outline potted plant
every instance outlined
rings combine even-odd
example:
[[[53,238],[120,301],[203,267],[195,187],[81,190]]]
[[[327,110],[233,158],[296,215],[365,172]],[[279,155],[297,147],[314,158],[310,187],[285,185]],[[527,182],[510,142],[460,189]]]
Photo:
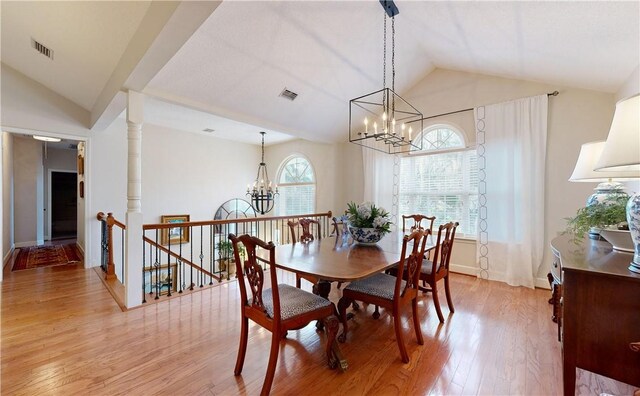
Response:
[[[348,205],[347,213],[349,225],[349,230],[355,241],[364,244],[376,244],[385,234],[390,232],[390,228],[392,224],[389,220],[389,214],[383,207],[378,207],[374,204],[370,202],[365,202],[361,204],[356,204],[351,201]]]
[[[235,262],[234,254],[233,245],[230,241],[226,240],[222,240],[217,243],[216,247],[219,256],[220,270],[223,271],[227,270],[227,267],[229,267],[229,272],[232,272],[233,270],[232,266],[228,264]],[[240,257],[243,259],[245,256],[246,251],[243,245],[238,245]]]
[[[578,241],[584,238],[587,232],[597,234],[600,229],[629,229],[626,225],[626,206],[628,199],[628,195],[624,194],[620,194],[607,198],[601,202],[594,203],[586,207],[581,208],[577,211],[576,216],[565,219],[568,221],[565,233],[572,235],[574,241]]]

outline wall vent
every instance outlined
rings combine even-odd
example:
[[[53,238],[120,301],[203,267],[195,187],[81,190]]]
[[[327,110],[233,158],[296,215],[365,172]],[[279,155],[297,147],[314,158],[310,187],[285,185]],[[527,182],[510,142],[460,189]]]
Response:
[[[292,101],[295,100],[298,95],[298,94],[285,88],[280,94],[281,97],[288,99]]]
[[[40,53],[53,60],[54,54],[53,50],[45,46],[39,42],[32,38],[31,39],[31,44],[32,48],[33,48]]]
[[[209,128],[205,128],[207,129],[203,129],[203,132],[211,133],[215,131],[216,130]]]

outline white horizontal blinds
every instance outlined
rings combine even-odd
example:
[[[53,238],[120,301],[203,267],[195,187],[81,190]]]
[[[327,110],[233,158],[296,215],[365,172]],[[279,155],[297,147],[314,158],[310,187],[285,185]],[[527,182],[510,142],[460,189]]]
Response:
[[[440,224],[450,221],[458,221],[460,225],[457,231],[458,235],[475,236],[476,232],[478,212],[478,201],[477,197],[478,181],[477,156],[475,150],[466,150],[438,153],[437,150],[465,147],[461,137],[455,132],[446,128],[437,128],[424,133],[423,142],[428,151],[434,152],[426,155],[416,156],[409,156],[401,158],[399,201],[399,214],[406,214],[417,213],[436,217],[436,223]]]
[[[315,185],[305,185],[279,186],[280,196],[276,198],[279,199],[279,210],[278,215],[282,216],[287,215],[305,214],[314,213],[315,191]]]
[[[278,185],[280,195],[277,198],[277,215],[290,215],[314,213],[315,209],[315,177],[312,166],[307,159],[298,156],[289,158],[281,168]]]

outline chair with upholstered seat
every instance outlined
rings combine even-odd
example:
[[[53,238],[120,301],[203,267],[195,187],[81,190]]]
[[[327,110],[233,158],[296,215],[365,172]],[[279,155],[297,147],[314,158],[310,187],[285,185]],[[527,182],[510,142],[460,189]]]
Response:
[[[451,297],[449,277],[449,266],[456,230],[459,224],[458,222],[450,222],[446,224],[440,225],[433,258],[433,261],[427,260],[422,267],[420,278],[423,282],[429,284],[430,290],[424,286],[420,286],[420,290],[426,292],[432,292],[434,303],[438,317],[441,323],[444,323],[444,317],[441,311],[437,287],[437,282],[444,278],[445,292],[448,306],[451,313],[455,312]]]
[[[289,330],[300,329],[315,320],[323,320],[327,334],[326,352],[329,366],[334,369],[338,364],[332,348],[339,328],[335,305],[327,299],[285,284],[277,284],[275,260],[275,246],[272,242],[266,243],[255,237],[244,235],[237,237],[230,233],[229,238],[233,244],[238,281],[241,297],[241,331],[239,347],[234,373],[240,376],[244,363],[248,341],[249,319],[271,332],[272,338],[268,365],[261,393],[263,395],[269,394],[274,377],[281,341]],[[261,265],[257,262],[256,249],[264,249],[269,252],[269,272],[272,288],[264,289],[266,279]],[[239,253],[239,243],[245,246],[247,259],[242,263]],[[247,285],[251,294],[248,296]]]
[[[407,274],[406,280],[383,273],[379,273],[364,279],[352,282],[344,288],[342,297],[339,301],[338,308],[343,327],[343,331],[339,337],[339,341],[344,342],[348,331],[346,308],[354,301],[361,301],[383,307],[393,315],[396,339],[400,352],[401,358],[404,363],[409,362],[409,358],[404,342],[401,321],[404,306],[411,304],[413,317],[413,322],[418,344],[423,345],[423,340],[417,310],[418,282],[426,245],[426,236],[430,234],[428,230],[417,230],[404,237],[403,241],[398,270]],[[409,241],[413,243],[410,248],[410,253],[407,255]]]
[[[297,243],[298,241],[302,243],[308,243],[314,241],[315,237],[311,231],[311,225],[314,224],[316,225],[317,234],[319,240],[321,237],[321,232],[320,223],[316,220],[306,218],[302,218],[296,222],[292,221],[288,221],[287,223],[290,229],[291,239],[292,243]],[[318,280],[310,276],[304,275],[296,274],[296,287],[299,288],[301,287],[301,279],[305,279],[313,284],[317,284]],[[296,238],[296,229],[298,224],[302,230],[299,238]]]

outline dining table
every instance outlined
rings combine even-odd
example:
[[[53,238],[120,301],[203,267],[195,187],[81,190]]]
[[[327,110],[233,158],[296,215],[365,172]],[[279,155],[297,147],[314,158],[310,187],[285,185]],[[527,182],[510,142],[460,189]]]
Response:
[[[347,232],[336,236],[313,240],[307,243],[297,243],[278,245],[275,252],[275,264],[277,268],[296,273],[304,277],[318,280],[313,287],[313,293],[328,299],[331,289],[331,282],[350,282],[365,278],[384,271],[393,267],[399,262],[405,234],[399,231],[395,231],[386,235],[378,242],[374,244],[363,244],[355,241]],[[341,367],[344,371],[348,366],[339,349],[338,345],[334,342],[334,351]],[[426,242],[425,253],[435,248],[435,243],[433,235],[429,235]],[[268,262],[268,254],[257,254],[261,261]],[[321,330],[323,325],[319,320],[317,326]]]

